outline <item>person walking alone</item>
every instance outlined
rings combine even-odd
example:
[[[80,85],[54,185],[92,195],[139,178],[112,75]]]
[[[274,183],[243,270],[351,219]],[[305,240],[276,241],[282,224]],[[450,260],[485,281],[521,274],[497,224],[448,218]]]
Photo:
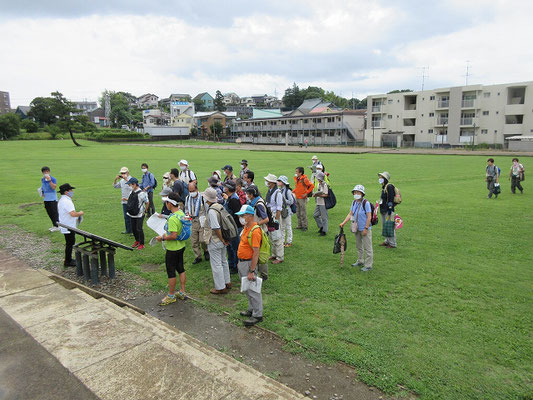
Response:
[[[365,189],[363,185],[356,185],[352,191],[354,198],[349,212],[345,219],[340,225],[341,229],[349,221],[351,221],[351,231],[355,236],[358,255],[358,260],[351,266],[358,267],[362,267],[361,271],[365,272],[373,269],[373,257],[372,236],[371,225],[372,211],[370,202],[364,199],[365,193]]]

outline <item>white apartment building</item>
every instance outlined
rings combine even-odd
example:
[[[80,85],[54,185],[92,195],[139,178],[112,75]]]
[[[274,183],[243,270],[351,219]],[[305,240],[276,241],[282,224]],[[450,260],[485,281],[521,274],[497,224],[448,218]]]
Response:
[[[368,111],[364,142],[366,146],[423,147],[456,147],[484,143],[508,147],[508,138],[520,135],[530,135],[533,131],[533,81],[495,85],[472,85],[411,92],[396,93],[367,96]]]

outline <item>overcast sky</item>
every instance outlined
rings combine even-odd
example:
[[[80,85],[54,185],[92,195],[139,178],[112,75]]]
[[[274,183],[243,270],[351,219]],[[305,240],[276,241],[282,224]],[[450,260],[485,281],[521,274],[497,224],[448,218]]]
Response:
[[[533,51],[531,27],[533,12],[533,0],[443,0],[439,1],[407,0],[394,1],[362,0],[178,1],[97,0],[85,1],[61,0],[0,0],[0,90],[10,91],[12,107],[29,104],[33,98],[58,90],[71,100],[96,100],[104,89],[130,92],[138,96],[149,92],[165,98],[171,93],[188,93],[193,96],[204,91],[236,92],[240,96],[259,94],[281,95],[295,81],[300,87],[319,86],[348,98],[387,92],[394,89],[422,89],[422,67],[426,67],[425,89],[464,85],[467,59],[471,65],[469,83],[491,84],[533,80]]]

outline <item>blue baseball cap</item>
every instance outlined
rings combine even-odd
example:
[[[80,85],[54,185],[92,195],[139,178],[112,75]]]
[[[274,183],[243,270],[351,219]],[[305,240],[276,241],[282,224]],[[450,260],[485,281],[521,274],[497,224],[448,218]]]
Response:
[[[240,211],[235,213],[236,215],[240,215],[249,214],[254,215],[255,213],[255,211],[253,207],[249,205],[243,205],[240,210]]]
[[[138,184],[139,182],[137,178],[133,177],[132,177],[128,180],[127,184]]]

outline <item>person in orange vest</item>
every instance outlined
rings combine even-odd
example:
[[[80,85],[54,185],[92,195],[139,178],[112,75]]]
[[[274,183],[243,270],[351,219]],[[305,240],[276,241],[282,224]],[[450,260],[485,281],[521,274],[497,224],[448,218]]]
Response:
[[[296,229],[301,229],[306,232],[308,228],[307,207],[309,196],[312,192],[314,188],[313,184],[304,173],[304,167],[296,167],[294,179],[295,181],[295,187],[293,192],[296,198],[297,211],[297,215],[298,223]]]

